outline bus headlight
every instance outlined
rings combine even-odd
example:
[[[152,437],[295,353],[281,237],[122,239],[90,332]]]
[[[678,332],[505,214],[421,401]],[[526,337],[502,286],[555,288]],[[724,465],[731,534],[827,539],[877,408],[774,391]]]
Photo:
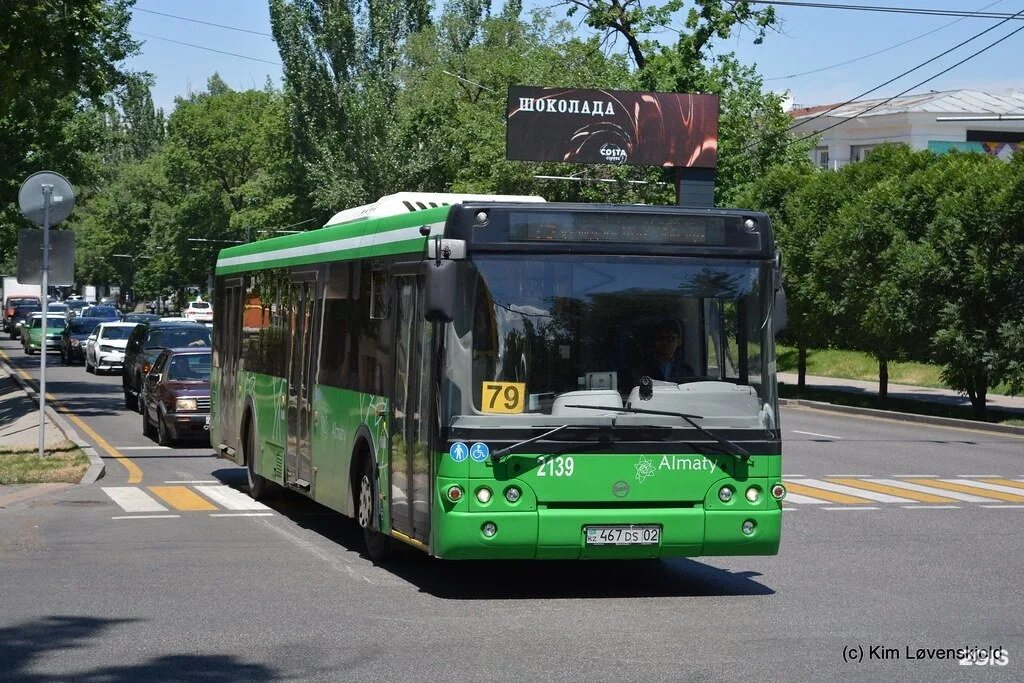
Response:
[[[197,400],[193,398],[181,398],[176,400],[175,407],[176,412],[189,411],[197,411]]]
[[[477,499],[480,503],[485,504],[489,502],[492,496],[492,493],[490,489],[486,487],[480,487],[476,492]]]
[[[757,503],[759,499],[760,494],[760,490],[756,487],[752,486],[747,489],[745,493],[746,499],[751,503]]]
[[[727,486],[723,486],[720,490],[718,495],[720,500],[723,502],[728,502],[732,499],[733,495],[733,490]]]
[[[772,486],[771,492],[773,497],[777,500],[783,500],[787,493],[785,488],[780,482]]]
[[[521,492],[519,488],[514,486],[510,486],[510,487],[506,489],[505,494],[506,500],[511,503],[515,503],[519,500],[521,496]]]
[[[496,533],[497,529],[496,525],[492,522],[485,522],[481,528],[482,532],[485,537],[489,538],[493,537]]]
[[[756,526],[754,520],[746,520],[742,525],[742,533],[749,536],[753,533]]]

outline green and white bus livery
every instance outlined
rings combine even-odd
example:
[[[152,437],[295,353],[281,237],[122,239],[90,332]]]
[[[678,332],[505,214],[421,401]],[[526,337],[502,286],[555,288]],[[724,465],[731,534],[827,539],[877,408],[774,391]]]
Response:
[[[371,558],[382,559],[396,539],[444,559],[650,558],[707,555],[768,555],[778,553],[783,497],[774,338],[781,321],[779,261],[767,215],[749,211],[652,206],[557,204],[530,197],[402,194],[340,213],[323,229],[224,249],[217,261],[210,439],[221,455],[247,468],[251,494],[262,498],[274,485],[302,493],[360,522]]]

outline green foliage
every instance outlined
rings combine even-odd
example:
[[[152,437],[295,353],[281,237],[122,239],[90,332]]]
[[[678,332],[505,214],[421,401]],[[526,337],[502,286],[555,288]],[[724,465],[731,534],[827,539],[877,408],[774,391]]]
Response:
[[[128,77],[117,65],[138,50],[128,31],[130,0],[82,0],[75,2],[40,0],[33,2],[4,2],[0,24],[0,119],[0,264],[13,264],[17,228],[27,226],[16,206],[17,190],[23,180],[33,172],[47,168],[63,173],[75,186],[88,186],[97,179],[105,137],[98,131],[105,95],[127,83]]]

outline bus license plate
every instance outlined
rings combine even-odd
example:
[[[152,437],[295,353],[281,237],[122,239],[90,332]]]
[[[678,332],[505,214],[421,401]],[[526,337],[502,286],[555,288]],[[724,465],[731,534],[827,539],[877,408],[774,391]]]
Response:
[[[652,524],[647,526],[585,526],[586,545],[656,545],[660,543],[660,527]]]

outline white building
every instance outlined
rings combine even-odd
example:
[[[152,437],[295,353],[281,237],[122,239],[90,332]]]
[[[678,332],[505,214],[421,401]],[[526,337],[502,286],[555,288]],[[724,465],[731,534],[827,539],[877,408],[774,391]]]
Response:
[[[970,90],[956,90],[904,96],[883,104],[884,99],[867,100],[841,106],[825,114],[821,114],[837,105],[823,105],[790,109],[789,114],[794,120],[793,133],[799,136],[821,131],[821,139],[812,153],[813,161],[823,168],[836,168],[849,162],[863,160],[874,146],[888,141],[904,143],[915,149],[927,149],[940,153],[954,149],[986,152],[1007,159],[1024,139],[1024,91],[1012,90],[999,94]]]

